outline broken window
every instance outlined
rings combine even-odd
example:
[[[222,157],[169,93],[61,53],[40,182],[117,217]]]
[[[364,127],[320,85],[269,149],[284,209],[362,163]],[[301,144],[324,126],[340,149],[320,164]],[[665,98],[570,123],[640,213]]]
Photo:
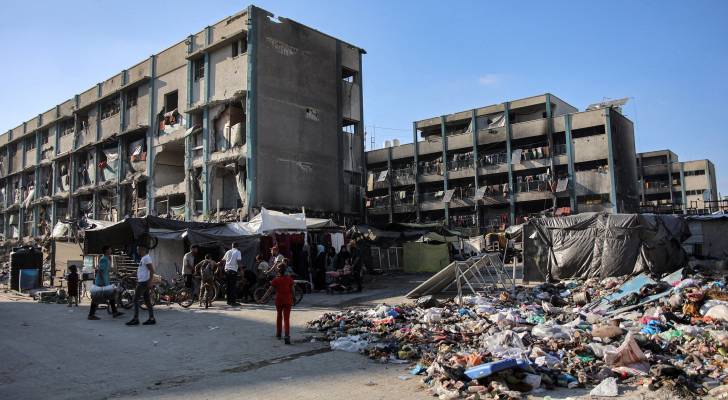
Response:
[[[26,137],[25,142],[25,147],[26,151],[28,151],[36,148],[35,138],[33,134],[32,136]]]
[[[342,80],[349,83],[354,83],[356,74],[356,72],[348,68],[344,67],[342,67]]]
[[[118,153],[116,145],[104,148],[100,153],[99,163],[98,164],[99,170],[98,172],[100,176],[102,181],[108,181],[116,179],[116,173],[118,166]]]
[[[245,117],[244,110],[238,104],[232,103],[217,109],[212,114],[213,125],[214,129],[214,143],[210,147],[214,148],[214,151],[225,151],[234,147],[245,145]]]
[[[103,103],[101,107],[101,120],[106,119],[118,114],[120,110],[119,99],[118,97],[115,97]]]
[[[57,192],[66,192],[70,191],[70,182],[69,165],[69,161],[67,158],[66,160],[59,162],[59,166],[57,178],[58,179],[57,184]]]
[[[73,133],[74,129],[74,120],[72,119],[66,119],[61,122],[60,129],[60,135],[63,136]]]
[[[125,96],[125,105],[126,109],[129,109],[136,106],[137,105],[138,95],[138,88],[134,88],[126,92]]]
[[[41,143],[44,144],[48,144],[49,140],[49,131],[46,129],[41,132]]]
[[[344,119],[343,122],[342,131],[346,133],[352,134],[356,133],[356,123],[353,121],[348,120]]]
[[[247,52],[247,41],[244,39],[239,39],[232,42],[231,47],[232,53],[232,57],[234,58]]]
[[[194,80],[197,81],[204,78],[205,74],[205,64],[204,57],[196,58],[193,62]]]
[[[178,91],[176,90],[165,94],[164,99],[164,110],[165,112],[169,112],[178,108]]]

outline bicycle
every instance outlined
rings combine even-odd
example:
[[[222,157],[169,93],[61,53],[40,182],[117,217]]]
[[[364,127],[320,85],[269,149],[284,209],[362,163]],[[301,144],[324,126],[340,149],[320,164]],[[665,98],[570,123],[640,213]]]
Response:
[[[190,307],[194,302],[194,296],[191,289],[184,287],[184,279],[182,275],[178,273],[176,277],[173,280],[171,286],[167,280],[163,279],[158,287],[156,285],[153,289],[155,295],[161,300],[167,301],[166,302],[169,307],[173,301],[185,308]]]

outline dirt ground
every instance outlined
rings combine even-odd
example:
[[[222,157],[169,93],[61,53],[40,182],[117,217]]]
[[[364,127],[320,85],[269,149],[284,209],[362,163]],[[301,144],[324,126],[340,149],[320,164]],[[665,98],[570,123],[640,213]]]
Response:
[[[405,300],[400,296],[420,281],[419,277],[399,277],[397,285],[372,285],[362,294],[334,295],[308,294],[292,313],[293,345],[287,346],[274,338],[275,312],[272,306],[247,304],[233,309],[220,300],[208,311],[194,306],[186,310],[176,305],[155,307],[158,325],[129,327],[123,324],[132,317],[129,309],[120,319],[113,319],[101,309],[98,314],[102,319],[98,321],[87,321],[88,303],[72,309],[62,305],[40,304],[4,292],[0,297],[0,399],[108,399],[147,399],[271,399],[280,398],[313,399],[331,398],[358,399],[430,399],[419,379],[408,374],[409,365],[378,364],[358,354],[330,351],[326,344],[306,339],[305,323],[324,312],[346,306],[373,304],[383,301],[393,304]],[[541,393],[530,398],[550,397],[554,399],[587,394],[589,390],[565,390]],[[642,394],[629,391],[623,398],[644,398]],[[140,319],[147,318],[143,310]]]

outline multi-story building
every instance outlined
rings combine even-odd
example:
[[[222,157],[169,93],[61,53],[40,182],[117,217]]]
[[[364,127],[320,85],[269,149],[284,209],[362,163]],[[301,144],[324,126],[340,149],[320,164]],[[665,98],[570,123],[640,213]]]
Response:
[[[413,122],[413,143],[373,150],[366,153],[367,175],[367,218],[369,223],[437,221],[472,232],[501,228],[506,225],[520,222],[526,217],[549,210],[557,215],[587,211],[636,212],[639,205],[633,126],[632,122],[621,114],[618,107],[599,105],[582,112],[549,93],[537,96]]]
[[[363,206],[364,144],[362,100],[362,49],[285,18],[277,18],[266,11],[250,5],[247,9],[214,24],[27,121],[0,136],[0,226],[7,238],[19,239],[47,233],[58,219],[85,217],[115,222],[125,216],[164,215],[191,220],[210,220],[218,212],[233,219],[243,218],[262,206],[282,210],[307,208],[305,212],[343,219],[360,217]]]
[[[708,159],[681,162],[676,154],[669,150],[654,151],[638,153],[637,159],[641,192],[640,204],[641,211],[655,213],[680,213],[701,214],[719,210],[719,205],[714,164]]]

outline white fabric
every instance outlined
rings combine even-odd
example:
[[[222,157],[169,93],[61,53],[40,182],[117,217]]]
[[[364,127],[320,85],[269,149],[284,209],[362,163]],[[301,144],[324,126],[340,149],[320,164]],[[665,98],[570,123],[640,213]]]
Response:
[[[141,258],[138,268],[137,273],[137,280],[139,283],[146,282],[150,279],[150,271],[147,265],[152,263],[151,257],[147,254]]]
[[[341,248],[345,243],[344,241],[344,237],[343,233],[339,232],[334,232],[336,233],[331,233],[331,243],[337,254],[338,254]]]
[[[234,248],[227,251],[224,256],[225,262],[225,270],[228,271],[228,270],[233,271],[238,271],[238,261],[242,260],[241,254],[239,250]]]
[[[252,218],[248,224],[249,230],[255,233],[260,234],[268,232],[285,230],[294,231],[306,231],[307,227],[305,214],[301,213],[291,214],[287,214],[280,212],[261,208],[261,212],[253,218]]]

